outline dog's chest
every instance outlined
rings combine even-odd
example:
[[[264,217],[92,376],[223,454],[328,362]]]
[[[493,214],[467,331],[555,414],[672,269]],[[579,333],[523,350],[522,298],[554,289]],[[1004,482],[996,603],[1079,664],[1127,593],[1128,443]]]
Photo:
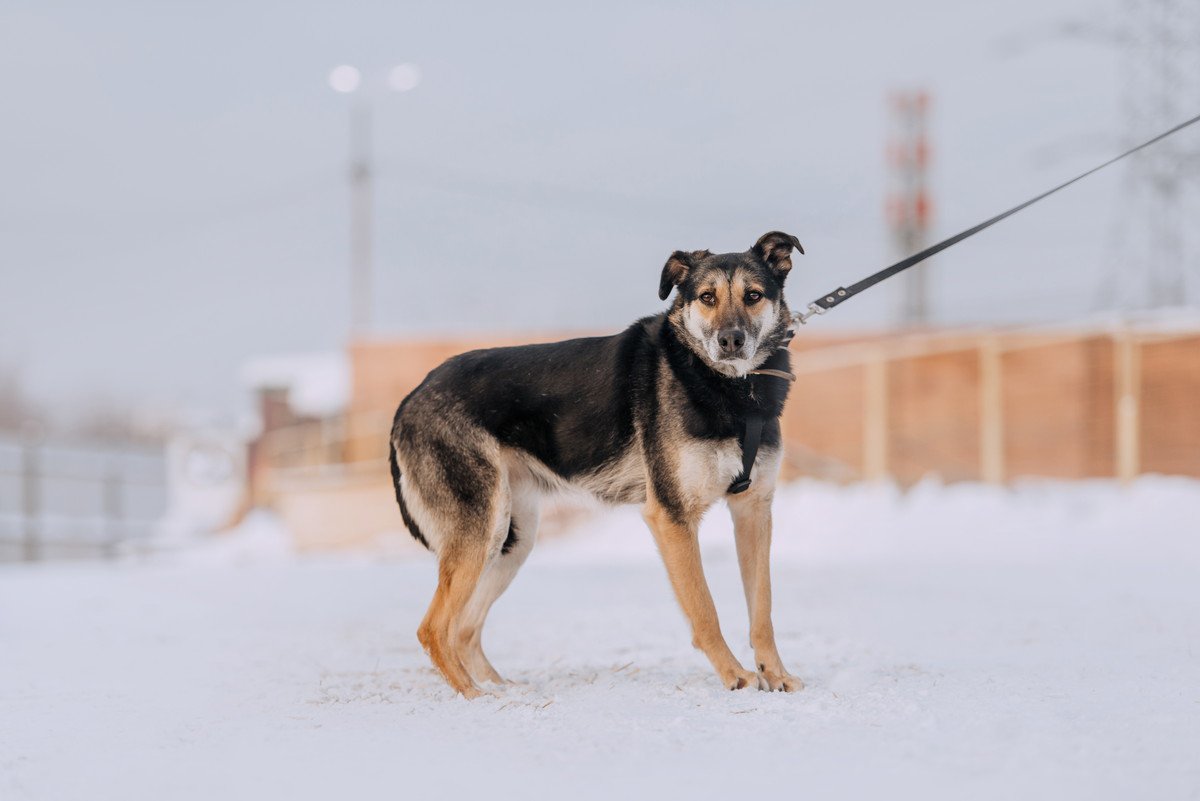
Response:
[[[723,495],[734,478],[740,473],[742,465],[742,452],[736,437],[712,441],[693,441],[680,446],[677,455],[677,480],[680,491],[695,502],[708,503]]]

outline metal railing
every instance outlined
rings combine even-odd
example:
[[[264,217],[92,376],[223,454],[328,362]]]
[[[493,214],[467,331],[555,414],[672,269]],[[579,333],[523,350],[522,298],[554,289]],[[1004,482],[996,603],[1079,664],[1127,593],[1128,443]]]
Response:
[[[48,559],[114,557],[129,547],[148,540],[166,507],[165,457],[160,450],[136,446],[103,444],[85,445],[51,443],[34,437],[0,438],[0,561],[39,561]]]

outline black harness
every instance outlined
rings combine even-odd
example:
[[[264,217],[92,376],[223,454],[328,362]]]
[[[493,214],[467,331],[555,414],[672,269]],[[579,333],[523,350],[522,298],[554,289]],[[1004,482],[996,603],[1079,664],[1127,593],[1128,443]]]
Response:
[[[753,412],[746,415],[743,421],[742,450],[742,470],[727,489],[728,494],[740,494],[751,486],[750,474],[756,459],[761,440],[761,436],[765,418],[762,414]],[[793,382],[795,381],[795,375],[784,370],[761,368],[750,371],[748,375],[765,375]],[[778,349],[786,351],[795,334],[794,330],[788,329]]]

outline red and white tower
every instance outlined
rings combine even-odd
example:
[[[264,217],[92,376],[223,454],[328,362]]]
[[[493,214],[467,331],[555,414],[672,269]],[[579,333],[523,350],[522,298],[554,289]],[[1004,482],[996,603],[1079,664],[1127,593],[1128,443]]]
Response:
[[[923,90],[910,91],[895,91],[889,96],[890,132],[887,153],[889,184],[886,209],[889,228],[898,258],[903,258],[927,247],[932,210],[927,177],[931,154],[928,135],[929,94]],[[928,274],[929,264],[917,265],[899,278],[903,294],[900,319],[906,325],[923,325],[929,322]]]

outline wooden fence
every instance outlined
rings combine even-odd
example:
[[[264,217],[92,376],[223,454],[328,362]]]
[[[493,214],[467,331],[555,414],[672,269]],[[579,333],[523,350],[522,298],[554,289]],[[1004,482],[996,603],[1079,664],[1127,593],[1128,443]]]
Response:
[[[1126,327],[1112,330],[988,332],[910,335],[823,349],[795,355],[792,362],[799,377],[784,417],[785,436],[790,446],[836,461],[845,476],[867,479],[891,478],[907,484],[934,473],[946,480],[976,480],[997,483],[1024,477],[1082,478],[1117,477],[1126,480],[1145,472],[1200,476],[1200,330],[1159,331]]]

